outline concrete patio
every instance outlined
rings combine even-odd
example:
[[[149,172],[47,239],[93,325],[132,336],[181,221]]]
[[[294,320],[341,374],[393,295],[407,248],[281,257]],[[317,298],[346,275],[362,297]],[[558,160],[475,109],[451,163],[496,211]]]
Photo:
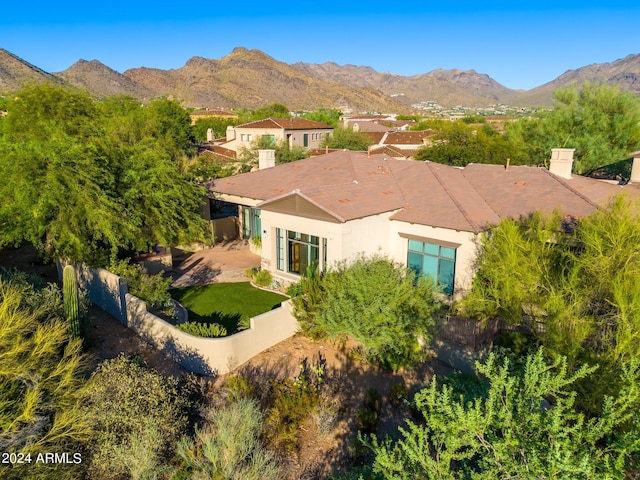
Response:
[[[244,273],[246,269],[260,266],[260,257],[250,252],[248,241],[244,240],[234,240],[218,244],[211,248],[207,248],[193,253],[174,250],[172,275],[173,281],[171,286],[177,288],[189,286],[223,282],[243,282],[249,280]]]

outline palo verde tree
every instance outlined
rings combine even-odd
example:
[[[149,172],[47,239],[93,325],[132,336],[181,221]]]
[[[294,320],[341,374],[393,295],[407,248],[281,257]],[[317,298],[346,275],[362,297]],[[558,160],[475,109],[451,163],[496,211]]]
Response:
[[[526,325],[551,356],[566,356],[570,366],[586,363],[599,365],[596,382],[575,383],[582,390],[580,398],[581,407],[590,412],[599,409],[605,394],[614,395],[619,388],[612,371],[640,358],[640,344],[636,339],[640,327],[640,258],[637,245],[640,240],[640,217],[630,202],[624,197],[617,197],[608,206],[570,225],[560,214],[545,218],[537,214],[519,221],[505,219],[487,234],[481,242],[477,264],[477,271],[471,291],[457,306],[464,315],[480,319],[499,317],[514,325]]]
[[[180,143],[169,134],[171,122],[146,122],[149,113],[126,97],[107,101],[105,106],[98,105],[84,92],[48,85],[25,87],[9,104],[0,137],[0,174],[4,180],[0,186],[0,246],[29,241],[50,257],[65,257],[73,260],[105,264],[107,256],[114,256],[120,248],[144,251],[154,244],[168,245],[191,239],[203,238],[205,229],[199,213],[204,193],[203,189],[187,181],[181,174],[174,154]],[[163,114],[161,110],[152,114],[158,117]],[[159,123],[163,128],[153,127]]]
[[[602,166],[611,164],[628,157],[629,153],[640,148],[640,101],[632,93],[621,91],[618,87],[605,84],[594,84],[586,82],[579,88],[575,86],[567,89],[561,89],[554,92],[555,105],[551,111],[543,114],[538,118],[521,120],[507,125],[506,136],[524,148],[533,164],[548,165],[551,149],[559,147],[568,148],[575,148],[574,172],[580,174],[588,173]]]
[[[32,461],[16,465],[0,463],[0,477],[7,479],[47,478],[56,479],[78,478],[82,464],[37,463],[38,455],[48,452],[82,452],[82,444],[93,433],[90,424],[83,419],[80,402],[84,384],[83,374],[85,367],[85,360],[81,351],[81,340],[69,338],[67,322],[61,317],[52,316],[46,295],[36,295],[21,281],[0,279],[0,451],[10,454],[19,454]]]

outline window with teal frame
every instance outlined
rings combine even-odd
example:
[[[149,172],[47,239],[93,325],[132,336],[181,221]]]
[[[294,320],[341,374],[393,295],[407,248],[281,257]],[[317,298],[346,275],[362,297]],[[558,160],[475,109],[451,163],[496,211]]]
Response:
[[[444,292],[449,295],[453,294],[455,270],[456,249],[452,247],[410,239],[408,241],[408,251],[407,266],[412,269],[419,275],[427,275],[432,277],[442,287]]]

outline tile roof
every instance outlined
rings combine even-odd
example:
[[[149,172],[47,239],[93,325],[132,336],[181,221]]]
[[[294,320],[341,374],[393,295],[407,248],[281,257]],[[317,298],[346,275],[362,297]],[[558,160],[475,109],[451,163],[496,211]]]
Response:
[[[266,118],[268,119],[259,120],[236,126],[235,129],[251,128],[254,129],[273,129],[296,130],[323,129],[329,129],[333,130],[333,126],[323,123],[301,118]]]
[[[423,145],[423,139],[431,136],[435,134],[435,131],[431,130],[427,130],[423,131],[398,131],[389,133],[383,140],[383,143],[387,145]]]
[[[291,196],[299,196],[312,203],[342,222],[386,212],[394,212],[391,218],[400,221],[473,232],[477,232],[505,217],[517,217],[538,210],[549,214],[560,208],[566,215],[579,216],[588,214],[615,194],[625,191],[632,197],[640,198],[640,189],[634,185],[621,187],[578,176],[568,180],[560,178],[539,167],[510,166],[470,164],[463,169],[430,162],[395,160],[385,155],[369,155],[360,152],[339,151],[298,161],[263,170],[215,180],[208,185],[211,192],[241,196],[263,201],[262,208],[268,211],[270,203]]]
[[[381,133],[390,132],[394,131],[395,128],[384,125],[379,124],[375,122],[369,121],[362,121],[352,120],[347,123],[347,127],[351,128],[358,131],[362,133],[366,133],[381,132]]]

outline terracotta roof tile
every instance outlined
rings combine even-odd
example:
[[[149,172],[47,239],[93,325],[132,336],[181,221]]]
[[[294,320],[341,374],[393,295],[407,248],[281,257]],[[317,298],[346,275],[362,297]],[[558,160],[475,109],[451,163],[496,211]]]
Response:
[[[538,210],[549,213],[557,209],[574,216],[586,215],[608,200],[610,196],[625,191],[635,198],[640,198],[640,188],[630,185],[622,187],[577,176],[569,180],[561,179],[542,168],[513,166],[506,170],[504,166],[471,164],[463,169],[430,162],[395,160],[385,155],[369,155],[360,152],[338,151],[325,155],[311,158],[259,171],[213,181],[208,186],[213,193],[237,195],[264,201],[263,208],[268,211],[270,201],[293,195],[300,195],[342,222],[386,212],[394,212],[391,218],[400,221],[473,232],[481,231],[488,224],[497,223],[502,217],[518,217]]]
[[[236,126],[236,129],[250,128],[271,129],[299,130],[318,129],[329,129],[333,130],[333,126],[323,123],[301,118],[269,118],[267,119],[259,120]]]

